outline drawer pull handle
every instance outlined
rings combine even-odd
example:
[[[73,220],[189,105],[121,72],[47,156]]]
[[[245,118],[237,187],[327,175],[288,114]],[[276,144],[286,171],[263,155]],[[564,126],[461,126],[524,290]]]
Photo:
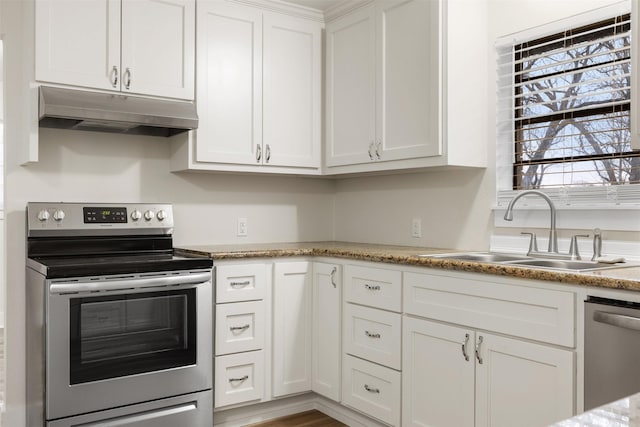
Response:
[[[250,377],[247,375],[244,376],[239,378],[231,378],[228,380],[230,383],[235,382],[243,382],[245,381]]]
[[[379,285],[374,285],[366,284],[364,285],[366,289],[374,291],[379,291],[381,289]]]
[[[465,340],[462,344],[462,353],[465,359],[465,361],[469,361],[469,356],[466,349],[467,346],[470,338],[470,336],[469,334],[465,334]]]
[[[230,286],[233,287],[241,287],[250,285],[251,282],[248,280],[240,282],[230,282]]]
[[[483,364],[483,360],[481,356],[480,357],[481,346],[483,342],[483,337],[481,336],[479,336],[478,341],[475,347],[475,355],[477,359],[479,364]]]
[[[379,394],[380,392],[381,391],[377,388],[373,388],[365,384],[364,387],[365,390],[371,393],[374,393]]]
[[[381,335],[378,333],[371,333],[368,331],[364,331],[366,336],[370,338],[374,338],[377,339],[381,338]]]
[[[248,324],[241,326],[234,326],[230,327],[230,329],[232,332],[248,330],[247,329],[251,326]]]

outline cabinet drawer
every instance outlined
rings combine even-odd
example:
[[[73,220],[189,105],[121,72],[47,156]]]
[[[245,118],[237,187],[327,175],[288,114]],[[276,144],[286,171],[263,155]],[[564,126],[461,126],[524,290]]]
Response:
[[[575,294],[571,292],[542,289],[457,277],[412,273],[404,273],[404,307],[405,313],[520,337],[571,347],[575,345],[574,329],[575,325]]]
[[[345,299],[346,301],[397,312],[401,311],[402,276],[400,271],[389,270],[376,268],[347,265],[344,270],[345,290]]]
[[[254,352],[242,353],[223,356],[219,356],[215,358],[215,386],[214,391],[216,408],[224,406],[258,400],[264,398],[264,355],[263,351],[256,351]]]
[[[401,369],[401,314],[350,304],[345,304],[345,318],[344,341],[345,352],[361,358],[399,370]]]
[[[223,303],[253,300],[259,300],[264,298],[266,287],[266,265],[262,263],[257,264],[249,264],[227,265],[216,266],[216,303]]]
[[[343,369],[343,403],[393,426],[400,426],[401,373],[345,354]]]
[[[216,305],[216,321],[215,354],[220,355],[255,350],[259,350],[264,348],[265,335],[265,324],[264,301],[238,302],[237,303]]]

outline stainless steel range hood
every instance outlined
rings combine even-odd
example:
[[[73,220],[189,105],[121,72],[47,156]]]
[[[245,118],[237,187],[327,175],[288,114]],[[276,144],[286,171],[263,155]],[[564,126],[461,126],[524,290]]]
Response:
[[[39,126],[44,127],[145,135],[166,136],[166,137],[197,128],[198,122],[195,104],[192,102],[156,99],[132,95],[111,94],[44,86],[39,87]]]

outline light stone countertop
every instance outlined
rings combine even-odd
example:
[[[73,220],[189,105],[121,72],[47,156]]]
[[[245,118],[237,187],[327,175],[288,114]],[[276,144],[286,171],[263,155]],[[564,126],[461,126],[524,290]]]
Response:
[[[638,393],[591,410],[571,418],[552,425],[551,427],[640,427],[640,393]]]
[[[570,272],[558,270],[539,269],[506,264],[498,264],[424,257],[418,256],[466,251],[452,249],[366,244],[345,242],[306,242],[302,243],[282,243],[264,244],[183,246],[176,248],[178,252],[209,257],[216,260],[307,256],[323,256],[403,265],[407,265],[490,274],[511,277],[558,282],[568,284],[628,290],[640,291],[640,266],[608,269],[590,272]]]

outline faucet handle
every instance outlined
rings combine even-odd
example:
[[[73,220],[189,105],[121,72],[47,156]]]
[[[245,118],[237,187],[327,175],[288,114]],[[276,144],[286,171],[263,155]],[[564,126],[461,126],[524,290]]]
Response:
[[[570,255],[572,260],[580,260],[581,258],[580,253],[579,255],[579,250],[577,238],[579,237],[583,237],[587,238],[591,236],[588,235],[580,234],[576,235],[573,235],[570,242],[569,256]]]
[[[533,252],[538,252],[538,250],[536,234],[532,232],[521,232],[522,235],[529,235],[530,237],[529,247],[527,253],[527,255],[529,255]]]
[[[593,241],[593,254],[591,260],[595,261],[602,256],[602,236],[600,228],[596,228],[592,231],[594,232]]]

